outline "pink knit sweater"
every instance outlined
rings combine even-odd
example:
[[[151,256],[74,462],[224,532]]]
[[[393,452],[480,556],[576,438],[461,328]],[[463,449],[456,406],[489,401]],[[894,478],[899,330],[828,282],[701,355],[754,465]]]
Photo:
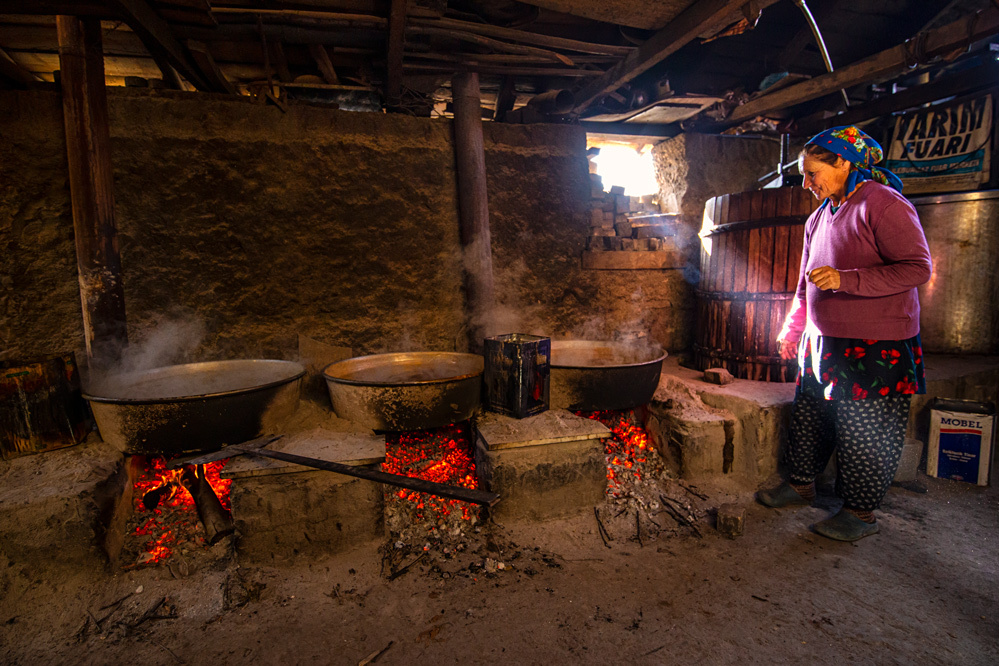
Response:
[[[930,280],[932,266],[930,254],[915,208],[895,189],[867,180],[834,214],[829,203],[813,213],[806,222],[801,270],[793,306],[785,322],[781,337],[789,342],[798,342],[806,326],[825,336],[882,340],[904,340],[919,333],[919,305],[916,287]],[[807,280],[807,272],[822,266],[831,266],[840,272],[841,284],[838,290],[821,291]]]

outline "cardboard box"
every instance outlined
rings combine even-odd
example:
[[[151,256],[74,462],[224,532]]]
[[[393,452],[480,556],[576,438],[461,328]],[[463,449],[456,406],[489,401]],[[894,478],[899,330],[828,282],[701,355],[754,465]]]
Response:
[[[993,405],[968,401],[938,399],[930,412],[930,431],[927,461],[927,475],[967,482],[983,486],[988,485],[991,459],[995,415]]]

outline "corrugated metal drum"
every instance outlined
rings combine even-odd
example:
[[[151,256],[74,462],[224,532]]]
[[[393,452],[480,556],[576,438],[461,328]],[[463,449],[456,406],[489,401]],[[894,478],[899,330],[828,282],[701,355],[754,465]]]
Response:
[[[921,308],[921,335],[924,351],[934,353],[999,354],[999,271],[996,264],[996,257],[999,250],[999,190],[986,191],[935,195],[911,198],[921,220],[933,260],[934,268],[930,281],[919,289]]]

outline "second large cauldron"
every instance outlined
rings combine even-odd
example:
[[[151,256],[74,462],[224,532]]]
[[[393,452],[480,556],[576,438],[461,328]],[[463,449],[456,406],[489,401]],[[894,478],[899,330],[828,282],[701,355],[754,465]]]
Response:
[[[622,342],[600,341],[552,341],[551,346],[551,407],[578,410],[618,410],[635,408],[649,403],[658,386],[663,362],[667,354],[661,347],[653,344],[638,345]]]
[[[338,416],[375,430],[386,431],[418,430],[439,427],[470,418],[479,407],[484,360],[481,355],[447,352],[406,352],[381,354],[352,358],[329,365],[324,372],[333,408]]]

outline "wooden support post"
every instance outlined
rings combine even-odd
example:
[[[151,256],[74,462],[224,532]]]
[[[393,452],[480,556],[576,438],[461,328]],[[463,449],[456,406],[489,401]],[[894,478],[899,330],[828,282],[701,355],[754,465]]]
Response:
[[[108,115],[100,20],[59,15],[57,19],[64,117],[72,208],[86,348],[92,369],[106,369],[115,362],[127,341],[124,296],[114,206]]]
[[[392,0],[390,8],[387,53],[387,64],[385,90],[386,107],[390,110],[397,109],[401,105],[403,64],[404,40],[408,7],[408,0]]]
[[[508,76],[503,79],[494,110],[493,120],[499,122],[504,122],[507,113],[513,109],[516,100],[515,87],[515,82],[513,76]]]
[[[464,250],[465,280],[468,306],[470,350],[479,350],[486,333],[486,320],[494,305],[492,261],[487,189],[478,73],[457,73],[452,80],[452,93],[454,113],[454,127],[461,242]]]

